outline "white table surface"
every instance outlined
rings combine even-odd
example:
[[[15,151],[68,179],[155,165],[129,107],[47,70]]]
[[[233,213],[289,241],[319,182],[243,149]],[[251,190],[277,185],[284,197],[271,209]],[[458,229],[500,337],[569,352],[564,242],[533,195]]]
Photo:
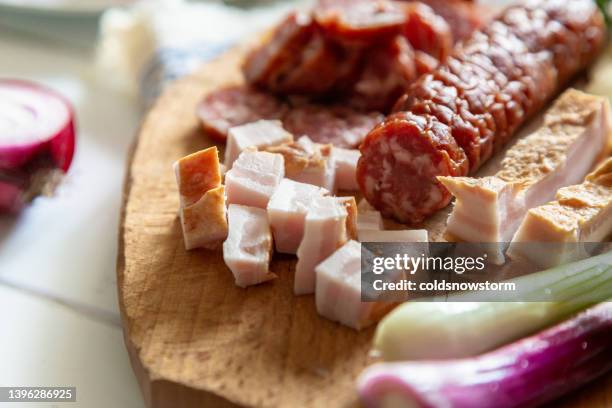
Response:
[[[0,28],[0,77],[12,77],[35,80],[56,89],[68,97],[75,105],[78,121],[78,144],[73,166],[55,198],[39,198],[18,218],[0,217],[0,386],[77,386],[77,403],[51,404],[4,404],[13,407],[35,406],[39,407],[136,408],[143,407],[141,395],[124,346],[118,309],[115,282],[115,267],[117,244],[117,231],[125,157],[141,116],[136,103],[97,87],[86,79],[92,60],[87,52],[62,47],[43,40],[14,35]]]

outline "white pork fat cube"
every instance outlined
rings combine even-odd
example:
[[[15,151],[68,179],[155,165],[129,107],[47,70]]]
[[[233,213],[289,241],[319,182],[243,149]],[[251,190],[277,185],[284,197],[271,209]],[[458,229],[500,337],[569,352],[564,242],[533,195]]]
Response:
[[[272,250],[272,235],[265,210],[257,208],[231,204],[228,209],[229,234],[223,245],[223,255],[225,263],[233,273],[237,286],[244,287],[255,285],[273,279],[277,276],[269,271],[269,267]]]
[[[589,255],[586,249],[606,240],[612,232],[612,157],[610,157],[588,175],[581,184],[564,187],[557,192],[555,201],[530,209],[518,229],[508,250],[508,255],[513,258],[527,260],[543,268],[547,268],[581,259]]]
[[[335,197],[322,197],[313,201],[307,213],[305,220],[303,237],[297,252],[298,261],[296,267],[294,285],[294,293],[298,295],[313,293],[315,289],[315,267],[348,240],[346,227],[347,223],[348,213],[343,203],[338,201]]]
[[[310,158],[308,164],[299,174],[292,178],[297,181],[314,185],[325,188],[331,192],[334,192],[336,188],[336,168],[332,145],[323,145],[312,142],[312,140],[306,136],[301,136],[296,143],[303,148]]]
[[[356,173],[357,164],[361,154],[358,149],[347,149],[334,147],[333,150],[334,160],[336,168],[336,188],[340,190],[351,191],[356,191],[360,189],[357,182]]]
[[[304,220],[309,207],[311,206],[312,201],[329,193],[327,190],[310,184],[301,183],[288,179],[283,179],[270,199],[267,207],[268,217],[274,236],[275,243],[277,251],[282,253],[295,254],[302,239],[304,228]]]
[[[285,160],[285,177],[300,182],[314,185],[325,188],[332,192],[336,189],[336,169],[334,157],[334,147],[330,144],[323,144],[315,143],[306,136],[302,136],[296,142],[286,143],[265,148],[264,150],[273,153],[282,154]]]
[[[173,165],[176,177],[179,192],[180,206],[179,212],[184,239],[186,249],[202,248],[213,249],[218,248],[227,236],[227,228],[225,195],[224,188],[221,184],[221,175],[217,147],[210,147],[177,160]]]
[[[226,207],[224,191],[224,186],[220,186],[207,191],[196,203],[180,209],[180,216],[185,246],[187,250],[196,248],[217,249],[226,238],[228,233],[228,226],[226,216]]]
[[[451,240],[481,243],[489,243],[487,251],[491,263],[504,264],[504,250],[516,232],[528,211],[553,199],[557,191],[562,187],[579,183],[598,160],[605,155],[612,133],[612,112],[607,98],[588,94],[570,88],[560,96],[544,115],[542,127],[519,141],[505,152],[500,169],[495,175],[486,177],[437,177],[456,199],[455,204],[447,222],[446,237]]]
[[[346,210],[348,215],[346,221],[346,226],[348,239],[358,240],[358,226],[357,228],[358,220],[358,212],[356,200],[353,196],[347,196],[345,197],[337,197],[334,199],[344,206]]]
[[[376,211],[360,211],[357,216],[357,227],[358,231],[367,230],[383,230],[384,228],[383,220],[380,212]]]
[[[360,201],[358,204],[358,211],[376,211],[376,209],[368,203],[368,201],[364,198],[360,200]]]
[[[283,128],[281,122],[277,120],[261,120],[232,128],[231,127],[228,133],[225,155],[225,167],[229,170],[235,161],[245,149],[250,147],[259,148],[270,146],[293,141],[293,136]]]
[[[379,320],[393,307],[395,303],[378,300],[367,302],[362,302],[361,285],[361,243],[351,240],[318,265],[316,269],[316,289],[315,293],[316,307],[319,314],[333,321],[339,322],[349,327],[359,330],[368,326]]]
[[[284,160],[282,155],[264,152],[260,152],[246,149],[235,162],[231,170],[229,170],[225,176],[225,180],[227,195],[227,200],[229,204],[237,204],[255,207],[265,209],[271,197],[283,178],[284,176]]]

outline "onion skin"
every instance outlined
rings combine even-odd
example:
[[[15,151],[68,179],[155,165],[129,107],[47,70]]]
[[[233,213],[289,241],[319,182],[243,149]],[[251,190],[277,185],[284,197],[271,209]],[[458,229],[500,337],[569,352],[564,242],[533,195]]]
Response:
[[[72,162],[75,149],[75,134],[76,134],[74,122],[74,114],[72,114],[72,118],[68,126],[56,136],[49,141],[49,152],[56,166],[64,172],[67,172]]]
[[[451,360],[383,363],[375,364],[364,371],[358,379],[358,389],[361,400],[368,407],[392,407],[457,408],[496,408],[533,407],[553,400],[577,388],[612,369],[612,302],[606,302],[587,310],[567,321],[540,333],[477,357]],[[398,405],[390,405],[391,398]]]
[[[61,95],[51,89],[35,83],[27,81],[10,79],[12,80],[0,80],[0,86],[12,86],[34,90],[46,95],[50,95],[63,102],[69,113],[70,120],[57,134],[49,136],[48,140],[38,141],[34,141],[28,144],[8,145],[0,145],[0,170],[13,169],[22,166],[40,152],[48,151],[56,166],[60,169],[65,172],[69,169],[74,155],[75,147],[75,137],[74,110],[70,102]]]
[[[53,98],[67,110],[67,118],[59,130],[52,132],[46,138],[22,143],[12,143],[0,144],[0,213],[15,213],[22,209],[30,200],[52,186],[51,179],[57,180],[57,169],[64,173],[70,168],[75,153],[76,133],[74,119],[74,110],[69,101],[51,89],[31,82],[19,80],[0,80],[0,87],[19,89],[19,88],[41,94],[48,98]],[[44,182],[47,172],[49,176],[49,183]],[[31,108],[35,114],[39,112]]]
[[[22,191],[22,187],[6,182],[0,181],[0,213],[14,213],[19,211],[24,205]]]

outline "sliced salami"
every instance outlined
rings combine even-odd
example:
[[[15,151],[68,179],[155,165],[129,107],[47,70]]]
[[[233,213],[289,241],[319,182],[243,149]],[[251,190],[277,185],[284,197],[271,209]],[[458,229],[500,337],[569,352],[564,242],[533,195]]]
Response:
[[[423,51],[415,50],[414,55],[415,61],[415,65],[418,76],[423,75],[432,71],[439,65],[439,60],[424,52]]]
[[[574,76],[593,61],[604,43],[606,30],[602,14],[592,0],[574,0],[568,3],[561,0],[528,0],[508,8],[485,28],[458,46],[447,61],[430,73],[417,79],[395,106],[402,113],[391,116],[369,134],[361,147],[362,156],[358,165],[358,181],[365,198],[381,212],[403,222],[417,223],[449,203],[450,197],[437,180],[436,176],[462,176],[474,171],[513,136],[517,130]],[[570,61],[564,61],[569,49],[580,50]]]
[[[330,143],[337,147],[352,148],[358,146],[373,127],[382,121],[384,117],[380,112],[362,112],[338,105],[332,106],[307,104],[290,110],[283,121],[284,127],[296,137],[305,135],[315,142],[325,144]]]
[[[262,119],[281,119],[287,111],[288,107],[284,102],[273,95],[244,86],[232,86],[209,93],[199,104],[197,108],[197,114],[207,135],[214,139],[224,142],[230,127],[237,126]]]
[[[418,75],[415,64],[414,51],[404,36],[397,36],[393,41],[384,46],[377,47],[369,51],[366,55],[367,64],[358,80],[353,87],[353,91],[348,99],[351,105],[359,109],[385,111],[389,111],[395,102],[406,90],[410,83],[414,81]]]
[[[453,45],[453,37],[451,29],[446,21],[438,15],[427,5],[417,2],[405,4],[407,19],[403,35],[404,34],[414,49],[422,51],[430,55],[439,61],[442,61],[448,56],[452,49]]]
[[[370,44],[383,38],[390,38],[401,32],[406,20],[406,15],[403,8],[399,3],[389,0],[319,0],[313,11],[315,20],[323,29],[326,35],[348,43],[365,43]]]
[[[361,49],[345,47],[324,37],[321,33],[317,33],[311,39],[308,45],[299,53],[295,55],[294,62],[267,84],[266,88],[273,92],[285,95],[299,95],[322,96],[328,95],[336,91],[341,91],[342,84],[352,79],[361,62]]]
[[[247,56],[243,69],[246,82],[256,87],[285,97],[304,96],[315,102],[340,103],[359,108],[388,111],[394,99],[418,76],[432,71],[449,53],[453,44],[452,27],[430,7],[421,2],[406,2],[391,0],[319,0],[309,13],[293,12],[279,24],[260,45]]]
[[[434,12],[444,18],[451,29],[453,38],[455,42],[461,41],[469,37],[472,33],[480,28],[493,17],[493,10],[485,6],[471,1],[459,0],[419,0],[419,2],[426,4],[432,8]]]
[[[251,51],[247,57],[243,66],[243,71],[246,81],[251,84],[266,87],[277,82],[282,75],[299,61],[303,51],[311,41],[316,32],[313,22],[308,14],[296,12],[288,15],[260,46]]]
[[[385,122],[372,130],[359,148],[362,154],[357,166],[357,179],[362,192],[372,206],[383,211],[386,216],[393,216],[397,214],[410,214],[410,218],[403,218],[402,221],[418,222],[433,211],[442,208],[450,199],[450,193],[440,184],[432,184],[431,179],[441,172],[453,175],[466,174],[468,167],[468,161],[465,153],[450,134],[448,127],[429,115],[418,115],[408,112],[399,112],[388,117]],[[414,177],[415,173],[421,177]]]

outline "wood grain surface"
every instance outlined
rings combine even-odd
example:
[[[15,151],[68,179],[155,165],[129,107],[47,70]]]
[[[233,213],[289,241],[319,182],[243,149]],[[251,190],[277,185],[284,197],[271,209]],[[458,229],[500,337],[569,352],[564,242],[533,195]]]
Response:
[[[294,257],[276,255],[271,269],[280,277],[270,283],[244,289],[235,286],[232,275],[223,262],[221,253],[202,250],[185,251],[177,215],[178,199],[172,165],[176,159],[210,145],[198,127],[195,106],[205,93],[224,84],[241,82],[239,67],[244,51],[242,46],[203,67],[195,74],[170,86],[149,113],[142,125],[126,177],[117,269],[119,299],[127,348],[147,406],[172,408],[191,407],[255,406],[270,407],[341,407],[358,406],[354,386],[357,375],[372,360],[368,357],[373,329],[357,332],[321,318],[316,313],[313,296],[295,297],[292,293]],[[564,399],[563,407],[612,407],[612,375]],[[437,236],[445,218],[442,213],[428,226]]]

